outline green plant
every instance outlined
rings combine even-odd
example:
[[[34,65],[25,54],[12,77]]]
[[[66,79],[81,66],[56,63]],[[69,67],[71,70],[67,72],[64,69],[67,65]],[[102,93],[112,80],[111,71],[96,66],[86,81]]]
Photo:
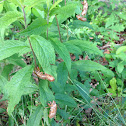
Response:
[[[117,85],[111,81],[116,81],[115,76],[117,74],[110,70],[108,66],[106,67],[98,63],[100,58],[104,56],[103,52],[96,46],[101,42],[95,34],[96,28],[102,29],[101,24],[103,20],[104,16],[99,12],[95,14],[89,9],[88,15],[90,20],[87,22],[82,22],[76,19],[75,15],[81,12],[80,8],[82,7],[80,1],[67,1],[59,0],[55,1],[47,0],[7,0],[5,1],[1,1],[0,6],[1,17],[0,20],[0,66],[1,64],[0,73],[0,92],[2,97],[1,101],[7,102],[9,104],[0,112],[2,113],[7,110],[8,117],[8,121],[3,121],[3,124],[12,125],[26,125],[30,126],[49,125],[78,125],[88,123],[92,125],[111,125],[126,124],[124,117],[124,111],[122,108],[123,104],[125,107],[125,99],[119,109],[113,98],[116,94]],[[116,22],[111,22],[107,21],[112,17],[106,14],[106,31],[105,26],[103,34],[106,40],[108,33],[109,32],[116,27],[116,23],[120,22],[119,20]],[[57,108],[56,117],[50,118],[48,116],[49,110],[48,106],[50,101],[57,104]],[[91,111],[85,116],[86,110],[90,109],[94,115],[93,120],[90,119]],[[113,99],[107,102],[108,106],[104,106],[104,96],[107,100]],[[111,101],[112,101],[112,108],[107,108]],[[92,82],[94,85],[96,81],[97,84],[95,88],[91,86]],[[96,2],[95,0],[89,3],[89,6],[94,5],[92,2]],[[84,57],[83,60],[78,60],[80,56]],[[92,16],[96,16],[94,20],[90,23],[89,21],[95,17]],[[99,8],[102,3],[96,3]],[[90,41],[89,37],[93,37],[95,39]],[[113,95],[108,97],[108,93],[113,93]],[[90,60],[84,59],[87,55]],[[119,89],[120,97],[123,96]],[[49,78],[51,77],[55,78],[55,81]],[[121,30],[124,30],[124,23],[123,25]],[[118,68],[120,74],[122,71]],[[76,57],[72,59],[72,55]],[[40,71],[36,69],[40,67]],[[111,86],[112,90],[108,87]],[[99,20],[99,23],[95,20]],[[94,121],[95,117],[97,121]],[[118,120],[114,119],[118,117]],[[99,119],[101,120],[99,124]],[[83,117],[85,117],[85,121]]]

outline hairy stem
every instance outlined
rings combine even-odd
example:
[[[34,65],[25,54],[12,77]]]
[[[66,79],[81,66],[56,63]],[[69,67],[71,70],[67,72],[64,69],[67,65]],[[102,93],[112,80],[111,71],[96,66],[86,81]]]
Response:
[[[37,67],[35,54],[33,49],[31,43],[29,36],[27,38],[29,42],[29,44],[33,54],[35,65],[35,67]],[[22,5],[22,9],[24,18],[25,26],[25,30],[27,28],[26,17],[25,10],[24,12],[24,7]]]

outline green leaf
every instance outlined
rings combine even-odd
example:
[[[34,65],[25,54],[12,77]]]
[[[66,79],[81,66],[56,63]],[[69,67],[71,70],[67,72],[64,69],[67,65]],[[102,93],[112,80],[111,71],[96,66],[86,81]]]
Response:
[[[8,81],[10,79],[10,75],[9,75],[12,70],[14,66],[15,65],[9,64],[5,66],[1,74],[1,75],[7,79]]]
[[[70,27],[75,28],[73,29],[78,28],[82,28],[82,26],[85,27],[89,27],[87,28],[93,29],[92,25],[87,22],[83,22],[79,20],[74,20],[74,21],[70,23]]]
[[[0,44],[0,60],[2,60],[8,57],[9,57],[14,54],[17,53],[25,47],[27,46],[25,43],[17,40],[7,40],[6,42],[5,40],[3,44]]]
[[[14,4],[20,6],[18,7],[22,8],[20,0],[6,0],[9,2],[14,3]]]
[[[62,2],[62,0],[58,0],[51,6],[50,11],[54,8],[61,2]]]
[[[48,113],[47,108],[45,108],[43,114],[44,112],[44,123],[48,124],[46,125],[49,126],[50,126],[48,118]]]
[[[108,93],[111,93],[112,95],[113,96],[117,96],[116,91],[110,88],[108,88]]]
[[[55,54],[54,49],[50,42],[42,37],[40,36],[34,35],[30,37],[32,46],[35,53],[39,62],[42,67],[44,71],[45,72],[49,74],[52,74],[51,65],[49,64],[55,64]]]
[[[111,27],[109,26],[114,25],[115,21],[117,24],[118,21],[117,16],[113,13],[111,13],[111,14],[106,21],[107,21],[105,27],[106,28]]]
[[[59,24],[63,22],[69,17],[73,16],[75,13],[75,11],[77,7],[77,2],[73,3],[75,2],[72,3],[71,1],[69,4],[67,4],[64,6],[60,8],[55,11],[56,12],[54,13],[59,15],[57,16]]]
[[[115,31],[119,32],[124,31],[125,28],[123,24],[115,24],[117,25],[113,25],[110,27],[109,28],[113,30],[114,31]]]
[[[37,85],[35,84],[33,84],[29,82],[29,84],[25,86],[24,91],[24,95],[28,95],[38,90],[39,89]]]
[[[43,10],[37,7],[33,7],[32,10],[32,14],[36,16],[37,18],[41,18],[39,17],[44,18],[45,16],[45,14]]]
[[[6,12],[11,11],[17,11],[17,6],[13,3],[11,1],[11,3],[7,1],[4,1],[4,7],[6,10]]]
[[[59,109],[58,108],[57,113],[66,120],[68,119],[69,116],[70,118],[70,114],[65,111],[66,110]]]
[[[125,17],[126,13],[126,12],[122,12],[124,11],[120,12],[121,11],[118,12],[117,13],[117,14],[121,19],[126,20],[126,15]]]
[[[0,3],[0,14],[2,12],[3,8],[3,3]]]
[[[70,96],[66,94],[56,93],[55,95],[56,101],[62,103],[60,104],[66,105],[70,107],[76,107],[77,104],[76,103]]]
[[[43,109],[42,106],[38,106],[36,109],[31,115],[27,123],[27,126],[39,126],[40,122],[42,118],[43,113]]]
[[[40,97],[40,101],[43,106],[46,107],[48,102],[51,101],[53,101],[55,98],[53,94],[53,93],[48,86],[48,81],[46,80],[41,80],[39,85]]]
[[[124,64],[125,65],[123,61],[122,61],[118,63],[117,68],[117,70],[120,74],[123,70],[124,68]]]
[[[122,52],[126,52],[126,46],[122,46],[118,48],[116,52],[117,55],[121,53]]]
[[[117,79],[113,78],[110,80],[110,84],[113,91],[115,91],[117,89],[116,80]]]
[[[89,60],[81,60],[73,62],[72,67],[74,69],[76,69],[80,71],[85,71],[92,72],[98,70],[102,71],[104,75],[112,77],[113,76],[114,76],[113,72],[100,64]]]
[[[58,82],[64,87],[68,78],[68,72],[66,66],[64,62],[62,62],[58,65],[57,72],[57,82]]]
[[[72,44],[67,42],[62,43],[64,44],[69,52],[70,53],[77,54],[79,54],[77,55],[82,54],[82,52],[80,48],[75,45]]]
[[[25,67],[17,72],[10,81],[6,84],[5,88],[8,94],[9,99],[8,106],[8,113],[10,116],[13,111],[16,104],[18,104],[22,95],[29,93],[30,92],[26,92],[27,86],[28,88],[31,84],[30,80],[31,76],[32,71],[33,73],[33,68],[30,66],[26,66],[28,67]]]
[[[103,55],[102,51],[97,48],[96,45],[95,45],[89,41],[79,40],[73,40],[65,42],[67,45],[67,43],[72,44],[76,46],[82,50],[80,51],[86,51],[87,53],[94,54],[98,55],[103,56]]]
[[[23,4],[29,8],[34,7],[36,5],[42,4],[40,3],[47,1],[45,0],[24,0],[24,3]]]
[[[64,85],[62,85],[56,81],[55,81],[50,84],[52,89],[55,93],[64,93],[64,87],[65,89]]]
[[[6,13],[5,13],[3,17],[0,18],[0,28],[6,28],[12,23],[16,21],[17,19],[22,18],[23,18],[23,14],[21,12],[15,11],[10,11]]]
[[[7,83],[8,82],[7,79],[0,75],[0,92],[2,92],[5,96],[5,92],[7,91],[4,91],[4,87]]]
[[[47,29],[50,24],[47,24],[47,21],[45,19],[41,18],[38,18],[32,22],[27,28],[19,33],[18,34],[22,36],[22,35],[26,36],[35,35],[40,35],[42,33],[46,32]]]
[[[91,92],[90,91],[90,95],[95,96],[99,96],[99,90],[98,90],[94,88],[93,88]]]
[[[83,84],[75,80],[73,82],[76,86],[78,91],[79,91],[80,94],[87,103],[90,103],[91,99],[89,93],[89,89],[91,88],[88,88]]]
[[[54,47],[54,48],[59,55],[64,61],[69,72],[71,71],[71,60],[70,55],[67,49],[64,44],[63,44],[57,39],[52,39],[51,37],[51,42]]]
[[[6,59],[7,61],[5,62],[19,66],[23,67],[22,68],[26,66],[26,64],[23,59],[23,57],[20,57],[16,54],[13,55]]]

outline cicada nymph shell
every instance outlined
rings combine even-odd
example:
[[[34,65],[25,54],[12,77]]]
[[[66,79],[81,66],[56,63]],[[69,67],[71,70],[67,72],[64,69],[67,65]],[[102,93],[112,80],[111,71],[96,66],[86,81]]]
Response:
[[[83,9],[81,15],[84,16],[86,15],[88,7],[88,4],[86,0],[83,2],[82,1]]]
[[[56,115],[57,109],[57,105],[55,101],[53,99],[53,102],[48,103],[49,108],[50,106],[49,117],[50,119],[55,117]]]
[[[86,0],[82,2],[83,7],[81,15],[82,15],[81,17],[80,15],[76,15],[77,19],[82,21],[86,21],[87,19],[83,17],[82,16],[85,16],[87,12],[88,6],[88,4]]]
[[[81,15],[76,15],[77,19],[82,21],[86,21],[87,19],[80,16]]]
[[[51,81],[49,82],[55,81],[55,78],[51,75],[45,73],[44,75],[42,71],[41,73],[39,67],[37,67],[36,69],[35,67],[34,73],[41,79]]]

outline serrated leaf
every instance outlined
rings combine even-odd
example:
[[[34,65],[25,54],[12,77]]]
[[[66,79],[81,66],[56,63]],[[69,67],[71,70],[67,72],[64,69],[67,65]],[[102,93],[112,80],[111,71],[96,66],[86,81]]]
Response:
[[[7,1],[4,1],[4,7],[6,10],[6,12],[11,11],[17,11],[17,6],[13,3],[11,1],[11,3]]]
[[[72,82],[76,85],[77,89],[82,97],[84,97],[82,98],[88,102],[86,103],[90,103],[91,98],[90,97],[89,92],[90,88],[85,87],[85,85],[75,80]]]
[[[70,55],[67,49],[64,44],[63,44],[57,39],[52,39],[51,37],[51,42],[54,47],[54,48],[59,55],[64,61],[69,72],[71,71],[71,60]]]
[[[55,93],[64,93],[65,89],[64,91],[64,86],[59,83],[56,81],[55,81],[50,84],[52,89]]]
[[[15,65],[23,67],[22,68],[26,66],[26,64],[23,59],[23,57],[20,57],[16,54],[13,55],[6,59],[7,61],[6,62],[10,64],[14,64]]]
[[[102,51],[97,48],[96,45],[95,45],[89,41],[81,40],[73,40],[65,42],[66,43],[72,44],[76,46],[82,50],[80,51],[86,51],[87,53],[94,54],[98,55],[103,56],[103,55]]]
[[[69,52],[75,54],[79,54],[77,55],[82,54],[82,52],[80,48],[75,45],[74,45],[70,43],[65,42],[62,44],[64,44]]]
[[[23,18],[23,14],[21,12],[15,11],[10,11],[5,14],[4,15],[4,16],[0,18],[0,28],[6,28],[12,23],[16,21],[17,19],[22,18]]]
[[[17,53],[25,47],[27,46],[25,43],[17,40],[7,40],[6,42],[5,40],[3,44],[0,44],[0,60],[2,60],[8,57],[9,57],[14,54]]]
[[[89,27],[87,28],[93,29],[92,25],[91,25],[87,22],[83,22],[79,20],[74,20],[74,21],[70,23],[70,27],[75,28],[73,29],[78,28],[82,28],[82,26],[85,27]]]
[[[70,107],[76,107],[77,104],[76,103],[70,96],[66,94],[56,93],[55,96],[56,101],[58,101],[62,104],[66,105]]]
[[[113,91],[115,91],[117,89],[116,80],[117,79],[113,78],[110,80],[110,84]]]
[[[35,53],[40,64],[45,72],[49,74],[52,74],[51,65],[49,64],[55,64],[55,54],[54,49],[50,42],[42,37],[40,36],[34,35],[30,37],[32,46]]]
[[[15,4],[16,5],[17,5],[21,8],[22,7],[20,1],[21,0],[6,0],[8,1]]]
[[[121,53],[122,52],[126,52],[126,46],[122,46],[118,48],[116,52],[117,55]]]
[[[66,5],[60,8],[55,11],[56,12],[54,13],[59,15],[57,16],[59,24],[63,22],[69,17],[73,16],[74,13],[75,15],[75,11],[77,7],[77,3],[73,3],[71,2],[70,4],[66,4]]]
[[[38,90],[39,89],[37,85],[30,83],[27,85],[26,86],[24,89],[24,95],[28,95]]]
[[[10,81],[6,84],[5,88],[8,94],[9,99],[8,106],[8,113],[10,116],[13,111],[16,104],[18,104],[22,95],[27,94],[26,89],[28,87],[32,84],[30,82],[31,74],[33,71],[33,70],[32,66],[29,66],[25,67],[17,72]]]
[[[23,4],[29,8],[34,7],[36,5],[40,4],[42,2],[46,2],[46,0],[24,0],[24,3]]]
[[[124,65],[123,61],[122,61],[118,63],[117,67],[117,71],[120,73],[123,71],[125,63]]]
[[[6,78],[0,75],[0,92],[2,92],[5,96],[4,92],[5,94],[4,90],[4,87],[7,83],[8,82]]]
[[[110,76],[110,77],[114,76],[114,73],[110,70],[98,63],[88,60],[81,60],[73,62],[72,67],[74,69],[76,69],[80,71],[86,71],[90,72],[98,70],[102,71],[106,76]]]
[[[9,75],[12,70],[14,66],[15,65],[9,64],[5,66],[1,74],[1,75],[7,79],[8,81],[10,78],[10,76]]]
[[[61,2],[62,2],[62,0],[58,0],[51,6],[50,11],[54,8]]]
[[[40,122],[42,118],[43,113],[43,109],[42,106],[38,106],[36,109],[31,115],[27,123],[27,126],[39,126]]]
[[[106,22],[107,20],[105,27],[106,28],[110,27],[112,25],[116,22],[118,22],[118,20],[114,13],[113,13],[108,17],[110,18],[107,18]]]
[[[17,34],[26,36],[35,35],[40,35],[40,34],[45,32],[50,24],[47,24],[47,21],[45,19],[41,18],[38,18],[32,22],[27,28],[19,33]]]
[[[48,124],[46,125],[49,126],[50,126],[48,118],[48,113],[47,108],[45,108],[43,114],[44,112],[44,123]]]
[[[57,112],[58,114],[66,120],[67,120],[70,115],[69,113],[64,110],[60,109],[58,109]]]
[[[55,98],[52,91],[50,89],[48,85],[48,81],[46,80],[41,80],[39,84],[40,97],[40,101],[43,106],[46,107],[48,102],[51,101],[53,101]]]
[[[57,72],[57,82],[58,82],[64,87],[68,78],[68,72],[66,66],[64,62],[62,62],[58,65]]]
[[[32,52],[31,51],[30,47],[24,47],[23,49],[19,51],[18,56],[22,56],[23,54],[27,54],[28,52]]]
[[[110,27],[109,28],[113,30],[114,31],[115,31],[119,32],[124,31],[125,28],[123,24],[115,24],[117,25],[113,25]]]
[[[126,12],[119,12],[121,11],[117,12],[117,14],[121,19],[126,20],[126,15],[125,17],[126,13]]]

